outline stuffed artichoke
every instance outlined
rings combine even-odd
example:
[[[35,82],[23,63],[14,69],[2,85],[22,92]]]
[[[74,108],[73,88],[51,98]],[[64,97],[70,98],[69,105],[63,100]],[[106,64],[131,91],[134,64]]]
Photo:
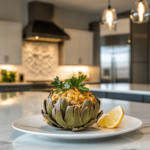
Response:
[[[46,121],[49,125],[54,127],[76,131],[85,129],[91,126],[95,123],[96,123],[103,113],[103,111],[99,112],[100,108],[100,101],[99,99],[94,97],[93,93],[89,91],[89,89],[85,87],[84,88],[85,84],[82,84],[82,81],[87,77],[85,76],[80,76],[78,79],[74,77],[70,78],[72,79],[66,79],[64,83],[60,82],[58,77],[50,84],[57,85],[57,88],[50,92],[48,98],[44,100],[44,108],[41,112]]]

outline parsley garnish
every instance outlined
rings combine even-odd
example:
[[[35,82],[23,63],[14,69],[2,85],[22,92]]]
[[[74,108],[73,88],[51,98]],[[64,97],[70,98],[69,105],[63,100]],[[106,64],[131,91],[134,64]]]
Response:
[[[59,81],[59,77],[57,75],[55,79],[54,77],[54,81],[50,84],[57,86],[57,87],[54,92],[56,92],[68,90],[74,87],[78,88],[80,92],[83,92],[81,93],[88,91],[89,89],[85,87],[85,84],[82,84],[82,81],[88,76],[84,75],[86,76],[81,75],[81,76],[78,77],[80,78],[73,77],[69,79],[66,79],[64,83],[63,83]]]

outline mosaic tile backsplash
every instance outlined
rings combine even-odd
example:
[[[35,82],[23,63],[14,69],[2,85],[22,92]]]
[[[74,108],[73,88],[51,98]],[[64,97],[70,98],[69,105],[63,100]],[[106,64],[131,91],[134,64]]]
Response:
[[[45,78],[49,79],[51,75],[52,76],[57,72],[58,64],[58,44],[54,43],[48,44],[50,43],[44,43],[38,42],[32,43],[34,42],[24,42],[23,45],[23,51],[22,57],[23,55],[22,63],[26,73],[26,78],[29,79],[40,79]]]

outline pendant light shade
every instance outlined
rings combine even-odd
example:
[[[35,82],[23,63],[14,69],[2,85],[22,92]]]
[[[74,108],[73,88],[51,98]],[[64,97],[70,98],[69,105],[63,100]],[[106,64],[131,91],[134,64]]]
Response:
[[[115,28],[117,23],[117,15],[115,9],[111,8],[110,4],[110,0],[109,0],[109,4],[107,9],[105,9],[102,16],[101,23],[104,28],[110,29],[110,30]]]
[[[134,5],[134,7],[132,11],[131,9],[131,13],[130,17],[134,23],[143,23],[149,21],[149,6],[147,1],[145,0],[137,0]]]

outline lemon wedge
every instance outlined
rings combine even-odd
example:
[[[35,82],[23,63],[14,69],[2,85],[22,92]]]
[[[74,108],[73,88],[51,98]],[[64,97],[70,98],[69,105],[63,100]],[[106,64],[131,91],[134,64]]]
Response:
[[[119,126],[124,116],[124,112],[123,108],[119,105],[117,106],[113,109],[106,115],[101,119],[99,120],[97,124],[98,124],[98,126],[102,127],[111,128],[109,129],[115,128]]]

